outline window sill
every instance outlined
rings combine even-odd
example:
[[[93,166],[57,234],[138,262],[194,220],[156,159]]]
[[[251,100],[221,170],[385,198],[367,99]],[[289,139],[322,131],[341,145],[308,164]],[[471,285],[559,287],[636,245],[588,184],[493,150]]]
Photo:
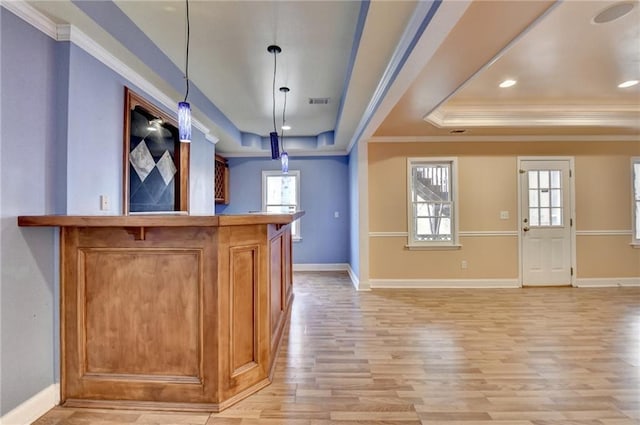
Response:
[[[640,242],[636,243],[630,243],[630,246],[635,249],[640,249]]]
[[[462,244],[455,244],[451,245],[430,245],[432,246],[424,245],[405,245],[405,249],[410,250],[418,250],[435,251],[458,250],[462,248]]]
[[[302,238],[300,237],[292,237],[292,241],[295,242],[301,242],[302,240]]]

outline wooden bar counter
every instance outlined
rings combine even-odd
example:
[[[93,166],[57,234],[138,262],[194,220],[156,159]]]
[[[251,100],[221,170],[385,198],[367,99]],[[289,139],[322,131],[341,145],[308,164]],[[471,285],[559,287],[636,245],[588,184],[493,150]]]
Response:
[[[17,218],[20,226],[60,226],[61,303],[61,401],[64,406],[99,407],[217,412],[268,385],[274,368],[276,355],[293,297],[292,289],[291,222],[304,214],[300,212],[293,214],[253,214],[229,216],[22,216]]]

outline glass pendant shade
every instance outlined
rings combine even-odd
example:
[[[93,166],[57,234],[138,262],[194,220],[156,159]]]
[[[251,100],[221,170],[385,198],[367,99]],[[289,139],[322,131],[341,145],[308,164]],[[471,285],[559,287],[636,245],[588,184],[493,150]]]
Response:
[[[289,161],[287,152],[284,152],[284,150],[281,154],[281,164],[282,168],[281,169],[283,174],[287,174],[289,169]]]
[[[190,104],[187,102],[179,102],[178,107],[178,124],[179,136],[180,142],[185,143],[191,143],[191,113]]]
[[[277,159],[280,157],[279,148],[278,136],[276,132],[271,132],[270,135],[271,159]]]

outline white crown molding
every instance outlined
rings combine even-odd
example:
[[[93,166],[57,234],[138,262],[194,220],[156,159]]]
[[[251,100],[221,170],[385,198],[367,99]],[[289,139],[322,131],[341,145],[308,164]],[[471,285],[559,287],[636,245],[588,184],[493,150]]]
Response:
[[[418,2],[390,59],[378,83],[350,140],[346,149],[348,153],[361,137],[366,128],[369,121],[373,116],[394,80],[396,73],[402,66],[403,59],[408,50],[413,48],[413,42],[425,19],[434,5],[432,2]]]
[[[455,289],[472,288],[476,289],[485,288],[521,288],[517,279],[370,279],[370,285],[372,289],[380,288],[411,289],[443,288],[450,289]]]
[[[69,25],[58,25],[58,29],[59,41],[71,41],[86,52],[105,65],[138,87],[143,91],[155,99],[170,111],[176,109],[177,101],[167,95],[147,80],[141,75],[128,66],[76,27]],[[192,123],[194,127],[206,135],[211,131],[197,119],[192,118]]]
[[[323,157],[334,156],[347,156],[348,154],[345,150],[331,151],[296,151],[288,151],[290,161],[296,157],[306,157],[319,156]],[[224,152],[217,152],[227,158],[267,158],[271,159],[270,152],[265,150],[266,151],[254,152],[232,152],[228,153]]]
[[[640,286],[640,277],[627,277],[623,278],[576,278],[575,286],[582,288],[589,287],[635,287]]]
[[[443,128],[445,126],[444,121],[445,123],[445,115],[442,110],[442,108],[437,108],[429,114],[423,118],[426,121],[439,128]]]
[[[368,140],[369,143],[448,143],[457,142],[461,143],[468,142],[548,142],[588,142],[592,141],[597,142],[631,142],[640,141],[640,135],[512,135],[478,136],[480,135],[454,136],[443,135],[441,136],[383,136],[373,137]]]
[[[46,35],[55,40],[57,40],[57,27],[56,23],[38,11],[32,6],[25,1],[21,0],[1,0],[0,5],[11,12]]]
[[[76,27],[66,24],[57,24],[23,0],[0,0],[2,6],[9,10],[34,27],[55,40],[62,42],[70,41],[121,76],[135,85],[170,111],[176,110],[177,102],[151,83]],[[206,139],[215,145],[219,139],[215,135],[211,134],[210,129],[197,119],[192,116],[192,125],[204,134]]]
[[[600,105],[551,104],[547,105],[446,105],[439,108],[423,119],[439,128],[461,128],[514,126],[519,127],[578,126],[616,126],[632,128],[637,128],[640,124],[640,107],[636,105]]]
[[[5,425],[20,425],[29,424],[35,421],[59,403],[60,399],[60,385],[56,383],[49,386],[25,401],[0,418],[0,424]]]

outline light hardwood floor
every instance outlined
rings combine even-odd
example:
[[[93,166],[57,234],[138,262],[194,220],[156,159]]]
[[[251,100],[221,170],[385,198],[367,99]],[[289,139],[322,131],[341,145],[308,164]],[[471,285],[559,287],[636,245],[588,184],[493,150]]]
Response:
[[[625,425],[640,424],[640,288],[610,288],[594,289],[554,288],[463,290],[379,290],[359,293],[353,290],[346,273],[295,273],[295,297],[291,321],[279,355],[273,384],[218,415],[54,408],[35,424],[103,424],[312,425],[398,424],[495,425]]]

